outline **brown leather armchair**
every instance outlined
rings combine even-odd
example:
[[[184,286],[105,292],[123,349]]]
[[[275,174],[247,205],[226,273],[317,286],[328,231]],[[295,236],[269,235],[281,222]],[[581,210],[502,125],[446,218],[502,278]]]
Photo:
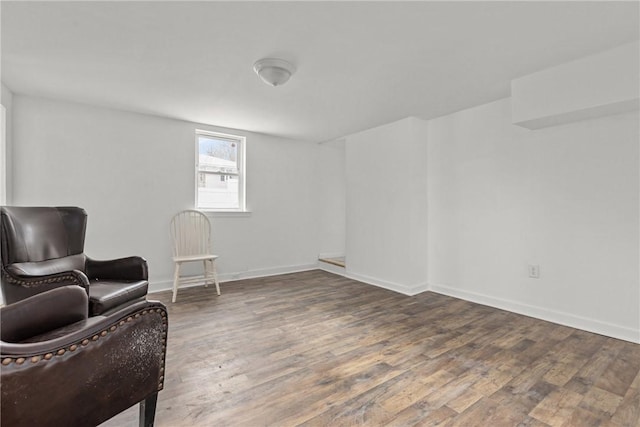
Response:
[[[95,316],[119,309],[122,305],[144,300],[148,290],[148,271],[146,261],[140,257],[130,257],[106,261],[96,261],[83,254],[87,217],[86,211],[77,207],[5,207],[0,207],[1,247],[2,251],[1,276],[1,284],[5,302],[10,304],[42,292],[67,285],[77,285],[86,289],[89,296],[89,315]]]
[[[168,319],[165,306],[159,302],[140,301],[105,315],[88,317],[88,299],[85,289],[78,286],[63,286],[25,299],[0,309],[2,328],[0,332],[0,368],[1,398],[0,424],[4,426],[21,427],[96,426],[140,401],[140,426],[153,426],[158,391],[163,387]]]

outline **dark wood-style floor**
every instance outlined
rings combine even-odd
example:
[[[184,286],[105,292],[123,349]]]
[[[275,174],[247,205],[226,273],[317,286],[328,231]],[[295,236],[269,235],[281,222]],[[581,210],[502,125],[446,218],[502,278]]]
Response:
[[[429,426],[640,426],[640,345],[601,336],[429,292],[411,298],[318,270],[222,284],[222,296],[216,296],[214,287],[180,289],[177,303],[171,305],[169,292],[152,295],[168,304],[170,325],[165,387],[158,400],[156,426],[408,426],[418,425]],[[137,406],[106,422],[103,426],[137,426]]]

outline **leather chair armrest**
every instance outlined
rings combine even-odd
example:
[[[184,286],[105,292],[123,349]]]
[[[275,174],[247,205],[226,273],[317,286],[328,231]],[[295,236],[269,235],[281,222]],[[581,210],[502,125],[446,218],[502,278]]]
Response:
[[[85,270],[89,279],[118,280],[148,280],[148,269],[147,262],[144,258],[135,256],[111,260],[94,260],[87,257],[85,266]]]
[[[87,345],[82,344],[85,340],[96,341],[114,331],[117,327],[138,319],[143,311],[149,314],[154,314],[160,316],[164,327],[164,339],[166,340],[167,311],[165,306],[157,301],[148,301],[144,300],[128,306],[120,310],[111,313],[107,316],[93,316],[69,326],[76,326],[71,328],[61,328],[62,333],[67,330],[71,332],[62,335],[58,334],[53,335],[51,339],[44,339],[32,342],[23,342],[17,343],[0,340],[0,351],[2,360],[7,357],[17,358],[22,357],[30,357],[34,355],[43,355],[47,353],[57,354],[61,350],[67,349],[74,344]],[[8,306],[0,310],[5,310]]]
[[[8,268],[2,268],[1,274],[3,294],[7,304],[11,304],[45,291],[66,286],[73,285],[83,287],[88,296],[89,279],[81,270],[73,270],[52,274],[34,276],[14,273]]]
[[[2,325],[0,332],[0,338],[3,342],[18,343],[32,337],[87,319],[88,315],[88,297],[85,289],[74,285],[56,288],[30,297],[0,309],[0,321]]]
[[[2,425],[54,427],[65,425],[97,425],[125,409],[155,394],[163,388],[168,320],[166,307],[159,302],[142,301],[106,316],[96,316],[77,322],[81,327],[68,334],[45,341],[22,343],[8,343],[0,341],[2,412],[0,413]]]

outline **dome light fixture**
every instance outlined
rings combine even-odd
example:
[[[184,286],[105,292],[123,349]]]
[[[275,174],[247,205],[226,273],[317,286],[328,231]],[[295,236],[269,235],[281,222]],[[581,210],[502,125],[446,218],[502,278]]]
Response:
[[[295,67],[288,62],[281,59],[268,58],[258,60],[254,63],[253,68],[257,75],[267,84],[271,86],[279,86],[286,83],[295,71]]]

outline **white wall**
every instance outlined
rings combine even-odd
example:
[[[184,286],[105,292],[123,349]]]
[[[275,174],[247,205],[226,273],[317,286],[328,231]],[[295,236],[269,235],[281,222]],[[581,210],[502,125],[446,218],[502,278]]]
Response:
[[[429,121],[428,183],[429,207],[429,281],[432,290],[640,343],[639,201],[639,167],[640,121],[637,113],[629,113],[532,131],[511,125],[510,100],[506,99]],[[540,279],[528,278],[527,264],[540,265]]]
[[[89,217],[85,252],[91,257],[105,259],[129,255],[142,255],[149,261],[151,285],[155,289],[168,286],[173,269],[168,231],[168,225],[173,213],[194,206],[194,132],[196,128],[247,136],[247,189],[249,216],[226,216],[213,218],[215,251],[220,254],[219,269],[222,280],[303,269],[315,266],[318,251],[315,196],[312,190],[316,184],[316,145],[227,129],[101,108],[16,95],[14,99],[14,144],[13,167],[14,191],[13,203],[17,205],[77,205],[86,209]]]
[[[346,240],[347,274],[354,278],[408,294],[414,294],[427,288],[426,271],[427,208],[426,167],[427,133],[426,122],[413,118],[408,118],[346,137],[346,183],[347,187],[346,224]]]

